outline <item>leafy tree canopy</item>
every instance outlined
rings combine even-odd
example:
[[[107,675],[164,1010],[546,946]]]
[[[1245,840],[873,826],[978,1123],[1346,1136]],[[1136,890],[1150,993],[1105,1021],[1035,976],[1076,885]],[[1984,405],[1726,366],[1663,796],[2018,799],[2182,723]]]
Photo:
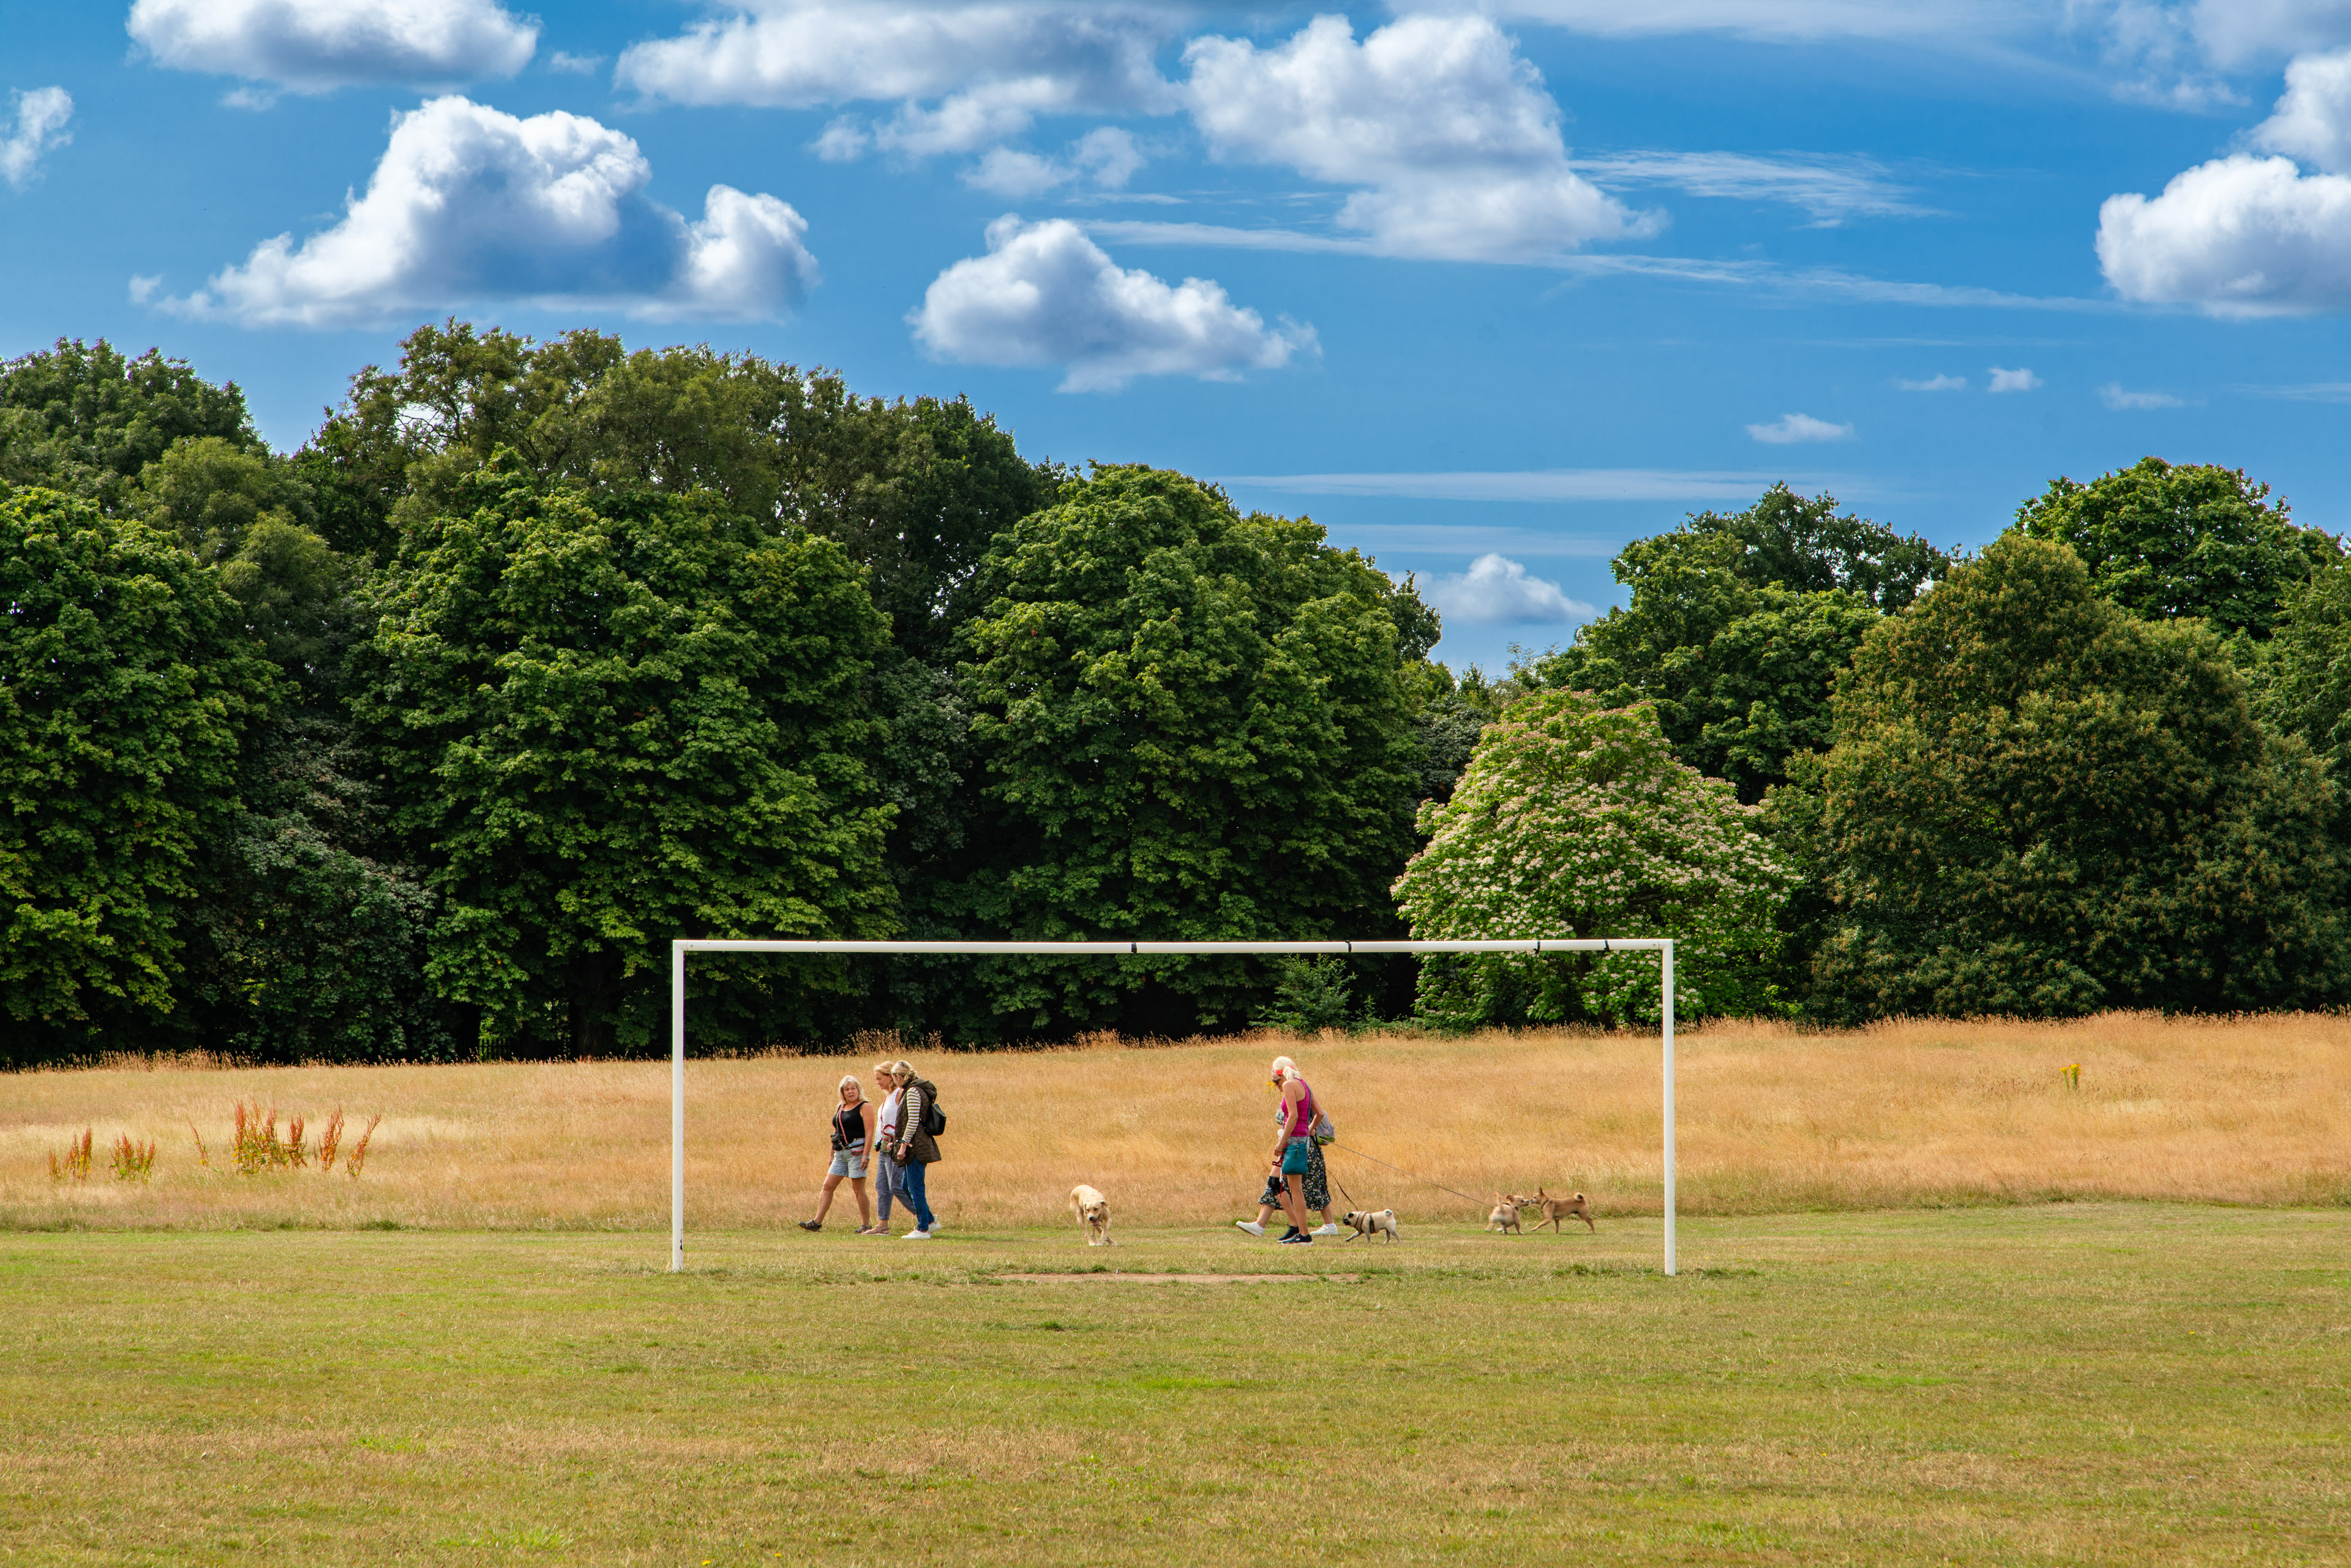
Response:
[[[45,486],[89,498],[113,511],[145,466],[162,457],[175,441],[210,436],[250,452],[262,449],[237,385],[206,383],[183,361],[164,359],[156,349],[129,360],[102,338],[93,344],[61,338],[52,349],[0,362],[0,484]]]
[[[746,519],[705,492],[588,497],[543,487],[519,461],[501,458],[455,486],[463,507],[415,527],[379,595],[376,635],[353,656],[361,683],[354,706],[381,750],[394,819],[440,896],[428,970],[442,993],[481,1008],[488,1032],[517,1049],[638,1050],[655,1039],[665,1014],[668,940],[686,936],[880,937],[894,925],[881,852],[890,809],[873,800],[869,760],[878,742],[864,695],[885,631],[845,552],[831,542]],[[695,991],[702,1040],[754,1043],[802,1031],[808,970],[761,961],[729,980],[706,967]]]
[[[2282,732],[2301,737],[2328,766],[2340,791],[2351,783],[2351,562],[2332,561],[2285,590],[2271,640],[2263,646],[2258,670],[2265,715]]]
[[[969,609],[970,576],[995,534],[1052,499],[1061,471],[1021,459],[1009,435],[964,401],[857,399],[838,375],[698,347],[627,352],[618,337],[580,329],[547,342],[454,321],[412,333],[396,371],[367,367],[297,463],[320,493],[324,531],[339,547],[388,559],[398,528],[442,509],[462,476],[507,449],[545,482],[566,481],[597,497],[644,487],[674,495],[707,488],[744,515],[775,526],[798,526],[842,544],[870,572],[869,585],[901,648],[929,662],[942,659],[954,626]]]
[[[2285,590],[2341,556],[2338,541],[2322,531],[2294,526],[2284,502],[2271,503],[2269,486],[2250,480],[2243,472],[2211,465],[2176,465],[2152,456],[2085,485],[2061,476],[2044,493],[2019,507],[2014,528],[2028,537],[2064,543],[2083,559],[2096,592],[2143,620],[2204,617],[2224,634],[2244,632],[2256,638],[2268,636]]]
[[[2344,869],[2325,833],[2330,792],[2314,759],[2255,722],[2245,681],[2207,626],[2137,621],[2098,592],[2071,549],[2011,531],[1911,610],[1872,629],[1834,700],[1834,746],[1799,768],[1801,787],[1774,796],[1773,810],[1811,858],[1829,909],[1814,969],[1824,1011],[1851,1018],[1903,1013],[2065,1015],[2108,1006],[2210,1010],[2333,1004],[2346,992],[2340,904]]]
[[[243,634],[236,607],[175,542],[136,520],[106,517],[89,502],[27,488],[0,500],[0,990],[7,1036],[20,1061],[105,1039],[116,1043],[153,1042],[175,1004],[185,913],[203,845],[235,819],[240,737],[276,699],[279,679]]]
[[[1779,482],[1742,513],[1693,513],[1679,532],[1726,538],[1738,543],[1736,555],[1725,558],[1739,579],[1757,588],[1777,585],[1801,593],[1843,590],[1886,614],[1901,610],[1948,571],[1951,561],[1945,553],[1918,536],[1901,536],[1889,527],[1850,514],[1839,514],[1833,496],[1803,497]]]
[[[1794,591],[1777,579],[1758,582],[1751,572],[1757,554],[1737,533],[1694,525],[1629,545],[1615,559],[1615,576],[1632,589],[1632,603],[1581,628],[1572,647],[1537,661],[1523,675],[1541,687],[1592,691],[1608,707],[1650,703],[1678,758],[1707,775],[1729,779],[1750,805],[1785,777],[1789,754],[1828,743],[1830,690],[1879,612],[1863,594],[1840,587]]]
[[[1773,916],[1791,880],[1729,788],[1677,760],[1649,705],[1610,709],[1580,692],[1543,692],[1513,704],[1486,733],[1450,801],[1423,806],[1419,824],[1430,839],[1394,884],[1395,898],[1416,940],[1666,936],[1677,938],[1677,1009],[1688,1016],[1759,1010],[1772,1003],[1762,976],[1778,943]],[[1655,954],[1605,956],[1485,955],[1427,959],[1421,969],[1422,1014],[1451,1028],[1655,1019],[1660,1005]]]
[[[1396,602],[1406,592],[1356,553],[1332,549],[1311,521],[1238,513],[1220,491],[1166,470],[1107,465],[999,538],[982,572],[987,605],[966,628],[964,681],[987,809],[973,841],[983,860],[965,886],[974,928],[1029,937],[1245,938],[1361,932],[1387,924],[1386,883],[1409,848],[1417,770],[1398,622],[1425,613]],[[1237,968],[1139,960],[1126,970],[1004,964],[986,973],[993,1014],[962,1026],[969,1032],[1102,1027],[1179,1030],[1243,1022],[1252,993]]]

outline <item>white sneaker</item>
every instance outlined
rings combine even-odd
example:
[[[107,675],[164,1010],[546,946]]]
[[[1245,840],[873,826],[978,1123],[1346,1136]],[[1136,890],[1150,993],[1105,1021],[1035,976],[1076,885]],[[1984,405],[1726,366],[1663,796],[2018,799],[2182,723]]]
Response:
[[[1262,1237],[1264,1233],[1264,1227],[1256,1221],[1243,1220],[1234,1222],[1238,1228],[1255,1237]]]
[[[927,1229],[915,1229],[905,1234],[901,1239],[916,1240],[926,1240],[932,1239],[932,1233]]]
[[[1326,1222],[1307,1233],[1315,1236],[1333,1236],[1341,1234],[1340,1228],[1335,1223]]]

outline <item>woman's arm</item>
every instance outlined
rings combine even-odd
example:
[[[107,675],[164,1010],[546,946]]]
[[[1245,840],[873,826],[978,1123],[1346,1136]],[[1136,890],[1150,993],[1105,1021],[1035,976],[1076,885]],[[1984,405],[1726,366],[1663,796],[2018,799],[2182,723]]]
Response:
[[[898,1116],[897,1137],[894,1149],[910,1152],[915,1137],[921,1127],[926,1101],[919,1087],[910,1084],[902,1091]],[[893,1155],[904,1161],[904,1154],[897,1154]]]
[[[870,1154],[874,1152],[874,1141],[876,1130],[875,1122],[876,1112],[873,1103],[869,1100],[860,1100],[860,1110],[865,1135],[865,1151]]]

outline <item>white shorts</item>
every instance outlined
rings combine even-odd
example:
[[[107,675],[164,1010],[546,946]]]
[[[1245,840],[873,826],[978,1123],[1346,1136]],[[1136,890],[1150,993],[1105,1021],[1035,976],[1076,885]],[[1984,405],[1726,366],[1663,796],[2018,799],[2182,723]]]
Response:
[[[862,1178],[866,1173],[866,1157],[863,1154],[846,1151],[834,1151],[827,1175],[834,1176],[845,1176],[854,1179]]]

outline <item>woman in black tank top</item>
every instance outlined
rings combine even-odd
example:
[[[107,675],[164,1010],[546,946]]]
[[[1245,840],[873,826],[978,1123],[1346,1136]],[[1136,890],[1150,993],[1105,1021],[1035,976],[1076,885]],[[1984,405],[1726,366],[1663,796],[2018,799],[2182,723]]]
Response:
[[[854,1074],[842,1076],[838,1086],[839,1100],[827,1119],[831,1158],[814,1218],[798,1222],[800,1228],[812,1232],[820,1229],[840,1183],[845,1178],[851,1182],[861,1217],[860,1235],[872,1228],[873,1221],[865,1185],[865,1166],[873,1139],[875,1107],[863,1097],[861,1081]]]

